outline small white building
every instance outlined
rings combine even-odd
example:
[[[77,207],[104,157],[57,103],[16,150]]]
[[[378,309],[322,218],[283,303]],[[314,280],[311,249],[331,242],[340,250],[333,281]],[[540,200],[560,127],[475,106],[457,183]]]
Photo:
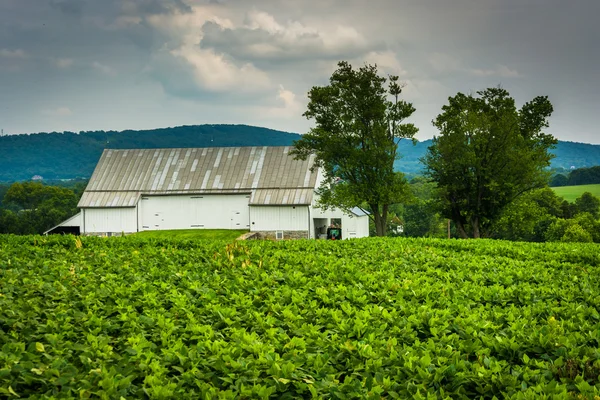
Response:
[[[364,237],[369,235],[369,216],[357,208],[347,214],[339,210],[322,211],[314,206],[317,200],[315,192],[321,181],[320,170],[311,171],[315,156],[305,161],[297,160],[289,155],[290,147],[228,147],[215,148],[104,150],[78,206],[81,211],[79,216],[60,225],[78,222],[81,235],[120,235],[149,230],[196,229],[239,229],[260,232],[266,237],[279,238],[318,238],[325,234],[327,226],[334,224],[341,226],[343,239]]]

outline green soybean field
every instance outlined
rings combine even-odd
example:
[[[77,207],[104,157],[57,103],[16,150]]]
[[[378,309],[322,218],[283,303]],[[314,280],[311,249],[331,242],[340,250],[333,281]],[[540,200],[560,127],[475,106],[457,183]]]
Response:
[[[499,241],[370,238],[344,241],[243,241],[194,240],[130,237],[0,236],[0,398],[207,399],[281,398],[464,399],[600,399],[600,247],[594,244],[514,243]]]

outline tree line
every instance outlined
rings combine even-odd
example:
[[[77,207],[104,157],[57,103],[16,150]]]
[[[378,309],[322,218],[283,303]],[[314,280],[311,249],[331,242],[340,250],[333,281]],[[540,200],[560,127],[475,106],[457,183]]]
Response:
[[[527,192],[505,208],[489,233],[489,238],[516,241],[541,242],[600,242],[600,199],[588,192],[584,193],[572,203],[565,200],[548,187]],[[388,236],[425,237],[447,238],[449,233],[451,238],[461,237],[454,223],[450,224],[450,233],[448,230],[448,220],[442,216],[435,192],[435,185],[422,177],[416,177],[409,181],[414,198],[406,204],[397,204],[392,207],[392,217],[388,222]],[[399,227],[403,228],[401,232],[397,231]]]
[[[86,182],[78,182],[60,186],[56,185],[46,185],[40,182],[25,181],[11,184],[0,185],[0,233],[11,234],[40,234],[78,213],[77,204],[85,188]]]
[[[63,132],[41,133],[25,135],[9,135],[0,137],[0,182],[10,182],[28,180],[35,175],[40,175],[46,180],[90,178],[104,149],[214,147],[247,146],[290,146],[299,135],[263,128],[241,125],[197,125],[160,129],[135,131],[129,130],[119,132],[115,131]]]
[[[553,176],[551,181],[550,186],[555,187],[579,185],[596,184],[600,184],[600,166],[594,166],[589,168],[581,168],[575,169],[566,174],[559,173]]]

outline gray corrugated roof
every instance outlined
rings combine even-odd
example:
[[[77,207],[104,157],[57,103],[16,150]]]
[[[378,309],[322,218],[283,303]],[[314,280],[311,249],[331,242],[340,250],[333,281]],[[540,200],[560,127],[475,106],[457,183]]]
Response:
[[[124,207],[135,207],[140,197],[141,193],[136,191],[86,191],[82,195],[79,203],[79,207]]]
[[[249,204],[252,205],[309,205],[312,201],[314,189],[256,189],[252,194]]]
[[[349,210],[349,211],[357,216],[365,216],[369,215],[369,213],[365,211],[358,207],[353,207],[353,208]]]
[[[317,173],[309,171],[314,161],[314,155],[305,161],[293,159],[289,154],[290,147],[240,147],[206,148],[152,149],[104,150],[78,207],[134,207],[141,194],[241,193],[254,193],[256,189],[271,189],[284,190],[283,192],[271,192],[272,198],[281,200],[285,204],[300,204],[290,202],[291,197],[308,205],[312,199],[312,190],[316,184]],[[311,189],[310,195],[303,192],[299,194],[285,195],[285,189]],[[267,199],[267,194],[262,192],[257,195],[255,204],[261,204],[259,198]],[[270,204],[277,204],[269,200]]]

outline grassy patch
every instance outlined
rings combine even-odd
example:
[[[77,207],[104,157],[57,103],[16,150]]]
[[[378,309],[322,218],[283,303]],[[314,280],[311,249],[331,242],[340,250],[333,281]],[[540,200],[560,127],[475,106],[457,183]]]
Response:
[[[223,240],[234,240],[241,235],[249,231],[246,230],[236,230],[214,229],[189,229],[185,230],[168,230],[146,231],[136,234],[136,236],[151,238],[162,238],[191,239],[200,239]]]
[[[561,187],[555,187],[551,188],[556,192],[556,194],[562,197],[566,200],[570,202],[574,202],[576,198],[580,197],[584,192],[588,192],[592,193],[595,197],[600,197],[600,184],[592,184],[590,185],[567,186]]]

